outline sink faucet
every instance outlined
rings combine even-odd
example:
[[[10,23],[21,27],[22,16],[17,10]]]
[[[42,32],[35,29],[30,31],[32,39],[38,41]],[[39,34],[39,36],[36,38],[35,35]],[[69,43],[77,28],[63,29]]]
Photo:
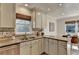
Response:
[[[27,34],[25,32],[24,39],[28,39]]]

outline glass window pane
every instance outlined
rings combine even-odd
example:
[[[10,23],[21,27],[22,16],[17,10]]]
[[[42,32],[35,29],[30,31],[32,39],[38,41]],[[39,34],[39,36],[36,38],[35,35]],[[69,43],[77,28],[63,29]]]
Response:
[[[75,33],[75,24],[66,24],[66,32],[69,33]]]
[[[30,32],[31,28],[31,21],[24,20],[18,19],[16,21],[16,32]]]

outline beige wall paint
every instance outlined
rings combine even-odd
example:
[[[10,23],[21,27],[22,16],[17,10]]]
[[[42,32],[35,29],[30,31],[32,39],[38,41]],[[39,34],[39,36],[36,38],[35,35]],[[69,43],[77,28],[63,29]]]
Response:
[[[59,36],[63,36],[61,35],[65,34],[65,20],[61,19],[59,20],[57,20],[57,35]]]
[[[16,13],[18,13],[30,16],[32,15],[32,11],[30,9],[20,6],[16,6]]]

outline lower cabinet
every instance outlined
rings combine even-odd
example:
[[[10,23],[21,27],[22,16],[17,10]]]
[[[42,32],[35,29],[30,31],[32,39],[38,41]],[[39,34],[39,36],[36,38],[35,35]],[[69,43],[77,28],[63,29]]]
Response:
[[[42,53],[45,52],[45,40],[46,39],[42,38],[42,43],[41,41],[42,45],[41,43],[42,47],[41,50],[42,48]]]
[[[31,53],[33,55],[38,55],[39,53],[39,48],[38,50],[39,47],[38,46],[39,40],[33,40],[31,44],[32,44]]]
[[[40,54],[39,51],[39,47],[41,48],[41,46],[39,46],[39,40],[40,40],[39,38],[38,40],[28,41],[29,42],[24,42],[20,44],[20,54],[23,55],[39,55]]]
[[[24,42],[20,44],[20,55],[30,55],[31,53],[31,42],[30,41],[28,42]]]
[[[44,45],[45,49],[44,47],[45,50],[45,53],[49,54],[49,39],[47,38],[44,39],[44,43],[45,47]]]
[[[19,55],[20,53],[20,49],[19,45],[10,45],[12,46],[8,46],[0,48],[0,55]]]
[[[59,41],[58,42],[58,55],[67,55],[67,42]]]
[[[57,40],[49,39],[49,55],[57,55]]]
[[[45,38],[41,38],[43,39],[39,39],[31,41],[25,42],[20,44],[20,54],[23,55],[39,55],[44,52],[50,55],[67,55],[67,42],[53,39]]]
[[[39,51],[39,55],[43,52],[42,49],[42,39],[37,40],[39,41],[38,46]]]
[[[43,41],[43,50],[42,51],[50,55],[67,55],[67,41],[63,41],[55,39],[44,38]]]

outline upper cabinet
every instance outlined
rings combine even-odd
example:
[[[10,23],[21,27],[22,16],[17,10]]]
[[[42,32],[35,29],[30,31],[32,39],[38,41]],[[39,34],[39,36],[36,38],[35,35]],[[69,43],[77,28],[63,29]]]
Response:
[[[11,3],[1,3],[0,6],[0,27],[3,27],[14,28],[15,26],[16,15],[15,4],[13,3],[9,4]]]
[[[46,13],[42,13],[42,29],[46,28],[47,24],[47,14]]]
[[[36,27],[35,22],[36,24],[36,11],[37,10],[33,9],[32,14],[32,28],[35,28]]]
[[[42,29],[45,28],[46,24],[46,14],[44,12],[36,10],[37,9],[33,9],[32,16],[32,27],[34,28],[38,28]]]
[[[41,23],[42,19],[42,15],[41,12],[37,11],[36,12],[36,28],[38,28],[42,29],[42,21]]]

